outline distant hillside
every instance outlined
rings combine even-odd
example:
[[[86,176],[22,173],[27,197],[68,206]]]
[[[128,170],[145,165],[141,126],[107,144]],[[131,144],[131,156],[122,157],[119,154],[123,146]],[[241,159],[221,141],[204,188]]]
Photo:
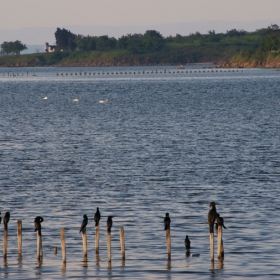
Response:
[[[69,30],[57,28],[55,34],[58,47],[64,50],[63,52],[49,53],[40,53],[28,54],[17,56],[2,56],[0,59],[0,66],[5,66],[10,67],[31,66],[121,66],[144,65],[173,65],[195,63],[215,63],[229,67],[247,67],[238,63],[242,61],[257,61],[254,65],[267,65],[260,61],[268,61],[265,57],[269,58],[270,61],[278,59],[278,52],[280,49],[280,33],[278,25],[271,25],[270,27],[261,29],[251,32],[235,29],[229,30],[225,33],[217,33],[213,30],[209,30],[207,34],[202,34],[198,32],[184,36],[180,35],[164,37],[158,31],[152,30],[148,30],[143,34],[132,34],[124,35],[117,39],[106,35],[100,36],[90,36],[76,35]],[[273,67],[278,67],[276,62]]]

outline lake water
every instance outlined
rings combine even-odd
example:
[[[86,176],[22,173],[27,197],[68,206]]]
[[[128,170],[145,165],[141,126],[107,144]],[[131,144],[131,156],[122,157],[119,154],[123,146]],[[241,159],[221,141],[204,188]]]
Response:
[[[81,68],[0,68],[0,209],[3,218],[6,211],[10,211],[8,257],[0,259],[0,278],[15,279],[188,279],[280,279],[280,273],[280,146],[280,72],[272,69],[217,70],[206,70],[200,65],[189,67],[179,72],[173,67]],[[225,258],[219,262],[216,257],[216,236],[215,241],[215,262],[210,261],[209,237],[207,216],[210,201],[215,201],[228,229],[223,231]],[[42,263],[37,263],[36,235],[33,223],[35,216],[43,216],[42,230],[44,258]],[[163,221],[166,211],[171,215],[171,262],[168,262]],[[112,263],[108,266],[106,239],[106,221],[108,215],[113,215],[112,242]],[[95,230],[93,218],[97,206],[101,212],[100,249],[99,257],[95,253]],[[83,256],[82,239],[79,229],[85,213],[89,218],[87,229],[88,253],[87,261]],[[17,220],[23,220],[23,252],[20,259],[17,252]],[[60,245],[60,228],[65,228],[67,255],[67,264],[63,266]],[[124,227],[126,255],[125,264],[121,260],[119,227]],[[191,254],[200,254],[200,257],[186,256],[184,241],[186,234],[191,238]],[[3,240],[3,225],[0,226],[0,239]],[[54,246],[59,248],[56,256],[53,251]],[[99,103],[101,99],[109,102]]]

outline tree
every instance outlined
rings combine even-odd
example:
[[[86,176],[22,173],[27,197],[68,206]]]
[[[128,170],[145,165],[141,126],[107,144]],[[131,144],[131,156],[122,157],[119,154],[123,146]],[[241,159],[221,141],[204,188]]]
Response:
[[[20,52],[26,49],[27,49],[26,45],[21,43],[22,42],[17,40],[13,42],[6,42],[6,41],[1,44],[1,53],[5,55],[20,55]]]
[[[164,40],[161,34],[158,32],[154,30],[147,30],[143,37],[142,36],[143,45],[146,51],[157,51],[162,49],[164,45]]]
[[[76,35],[67,30],[63,28],[64,29],[57,28],[57,29],[55,33],[56,43],[59,49],[66,51],[71,51],[75,50],[76,46],[77,46],[75,42]]]

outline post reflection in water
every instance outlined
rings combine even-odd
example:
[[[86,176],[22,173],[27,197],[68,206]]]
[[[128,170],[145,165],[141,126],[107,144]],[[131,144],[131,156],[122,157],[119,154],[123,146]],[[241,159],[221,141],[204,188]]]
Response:
[[[36,276],[40,275],[43,273],[41,271],[42,261],[38,260],[36,264],[35,273]]]
[[[18,254],[18,267],[21,268],[22,268],[22,255],[20,254]]]
[[[223,268],[224,266],[223,259],[219,259],[215,267],[215,262],[213,261],[211,261],[211,268],[209,270],[211,273],[212,277],[215,277],[220,275],[223,274]]]
[[[99,253],[96,253],[96,267],[95,268],[96,272],[96,276],[99,276],[100,274],[100,260],[101,262]]]
[[[83,256],[82,266],[83,268],[87,268],[88,266],[88,261],[86,255],[84,258]]]
[[[167,261],[167,265],[166,266],[167,270],[171,270],[171,261],[169,258]]]
[[[62,265],[61,270],[61,274],[62,276],[66,276],[66,263],[63,262]]]
[[[111,270],[112,268],[112,262],[108,261],[108,270]]]
[[[3,260],[4,267],[7,268],[8,266],[8,262],[7,257],[4,257]]]

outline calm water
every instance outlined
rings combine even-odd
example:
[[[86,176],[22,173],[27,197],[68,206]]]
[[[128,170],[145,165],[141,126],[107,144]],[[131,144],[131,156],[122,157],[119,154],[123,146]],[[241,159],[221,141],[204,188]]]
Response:
[[[17,279],[117,279],[269,279],[280,279],[280,254],[278,249],[280,241],[280,132],[280,72],[272,69],[212,72],[173,73],[173,67],[132,67],[128,68],[0,68],[0,209],[3,218],[6,211],[10,211],[8,255],[7,259],[0,258],[0,278]],[[211,263],[210,258],[207,216],[210,201],[215,201],[228,229],[224,231],[225,260]],[[41,265],[36,262],[36,236],[32,220],[39,215],[46,219],[42,224],[44,257]],[[163,225],[164,212],[169,212],[171,217],[172,261],[168,263]],[[94,248],[95,234],[93,218],[97,205],[101,212],[100,255],[96,256]],[[108,267],[106,240],[106,220],[108,215],[113,215],[112,244],[112,265]],[[82,241],[79,229],[84,214],[88,214],[89,222],[87,229],[88,249],[87,262],[83,257]],[[23,222],[23,258],[17,258],[17,219]],[[67,252],[67,264],[63,267],[60,246],[60,228],[65,228]],[[125,265],[121,260],[119,236],[119,227],[124,227],[126,252]],[[192,248],[190,252],[200,257],[185,257],[184,238],[187,233],[190,237]],[[121,71],[132,71],[130,75],[116,74]],[[58,255],[53,254],[53,246],[58,246]],[[1,225],[0,238],[3,239],[3,226]],[[151,74],[152,70],[163,71]],[[98,102],[108,99],[106,103]]]

